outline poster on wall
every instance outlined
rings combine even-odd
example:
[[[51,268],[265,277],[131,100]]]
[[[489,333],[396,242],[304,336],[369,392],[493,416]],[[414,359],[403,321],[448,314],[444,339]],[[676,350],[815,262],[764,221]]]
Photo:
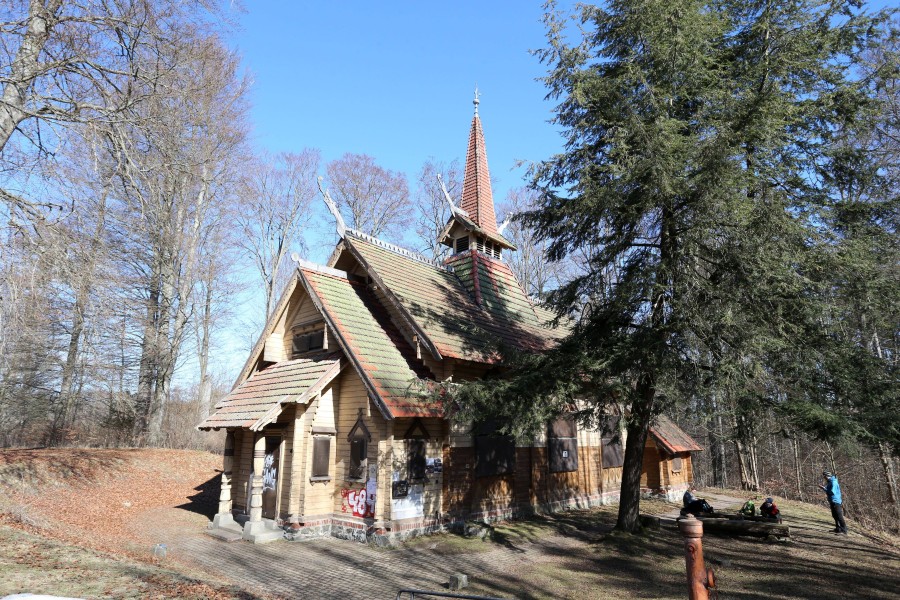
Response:
[[[424,516],[424,486],[420,484],[410,485],[407,497],[391,499],[391,515],[392,519],[402,519],[420,517]]]

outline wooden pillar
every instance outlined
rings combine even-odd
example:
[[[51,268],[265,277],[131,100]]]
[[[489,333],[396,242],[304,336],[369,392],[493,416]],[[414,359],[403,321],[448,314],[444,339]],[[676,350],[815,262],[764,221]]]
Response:
[[[253,458],[253,476],[251,482],[250,511],[249,518],[249,522],[260,522],[262,518],[263,475],[265,455],[265,436],[261,434],[257,434],[254,445]]]
[[[218,514],[231,514],[232,506],[232,497],[231,493],[234,457],[234,441],[235,435],[233,430],[228,430],[226,434],[225,444],[223,458],[223,471],[221,477],[221,486],[219,502]]]

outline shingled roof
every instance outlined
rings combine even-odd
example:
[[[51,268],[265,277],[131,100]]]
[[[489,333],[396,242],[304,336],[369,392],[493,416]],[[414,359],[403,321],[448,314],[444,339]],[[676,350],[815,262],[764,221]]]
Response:
[[[477,111],[478,99],[476,95],[475,102],[475,112],[471,126],[465,166],[461,207],[478,227],[490,235],[498,235],[486,150],[481,122]]]
[[[274,421],[281,412],[283,405],[290,403],[306,403],[341,371],[341,356],[335,352],[278,363],[254,374],[216,404],[216,411],[199,425],[198,429],[207,429],[234,427],[248,428],[255,431]]]
[[[664,415],[659,415],[656,419],[655,423],[650,427],[650,433],[658,444],[666,451],[670,454],[675,454],[694,451],[702,451],[702,447],[669,418]]]
[[[515,348],[536,350],[548,348],[559,333],[546,327],[506,264],[477,253],[465,253],[452,263],[452,269],[391,250],[388,245],[378,244],[349,232],[345,239],[346,247],[368,273],[415,323],[442,356],[488,363],[498,362],[499,357],[493,354],[492,345],[499,340]]]
[[[431,378],[423,364],[415,359],[415,355],[391,321],[383,308],[366,288],[365,282],[337,270],[323,267],[301,266],[299,270],[304,284],[311,297],[328,322],[370,393],[386,418],[425,416],[443,416],[443,411],[440,405],[421,393],[421,384]]]

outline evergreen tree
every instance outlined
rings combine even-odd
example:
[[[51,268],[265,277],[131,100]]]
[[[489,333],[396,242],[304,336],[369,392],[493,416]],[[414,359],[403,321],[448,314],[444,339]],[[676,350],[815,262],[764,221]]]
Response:
[[[828,194],[815,175],[829,148],[829,136],[837,121],[858,110],[869,91],[854,80],[853,59],[877,33],[876,21],[853,9],[852,3],[800,0],[790,3],[769,1],[625,0],[581,8],[579,39],[551,3],[546,18],[549,46],[537,54],[548,67],[549,97],[559,100],[555,120],[566,139],[565,151],[538,165],[533,184],[542,192],[542,206],[523,217],[549,244],[549,257],[556,261],[589,247],[591,268],[554,291],[548,300],[560,315],[579,310],[573,327],[557,349],[544,355],[510,357],[508,379],[461,386],[454,396],[466,417],[486,413],[507,418],[510,432],[535,431],[564,404],[581,398],[581,422],[597,424],[614,404],[625,408],[627,437],[617,528],[630,531],[637,527],[643,450],[650,425],[660,411],[702,390],[718,389],[737,403],[755,403],[771,394],[779,379],[767,357],[807,359],[794,349],[815,331],[822,311],[821,232],[817,209]]]

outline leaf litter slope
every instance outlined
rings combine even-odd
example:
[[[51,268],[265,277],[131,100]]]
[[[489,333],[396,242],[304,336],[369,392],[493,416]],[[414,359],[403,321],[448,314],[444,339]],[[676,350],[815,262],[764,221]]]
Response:
[[[245,591],[182,564],[160,563],[152,558],[151,548],[159,542],[177,550],[179,538],[201,533],[215,508],[218,492],[218,472],[222,457],[205,452],[152,449],[44,449],[0,451],[0,596],[25,591],[89,598],[196,598],[253,600],[270,596]]]

